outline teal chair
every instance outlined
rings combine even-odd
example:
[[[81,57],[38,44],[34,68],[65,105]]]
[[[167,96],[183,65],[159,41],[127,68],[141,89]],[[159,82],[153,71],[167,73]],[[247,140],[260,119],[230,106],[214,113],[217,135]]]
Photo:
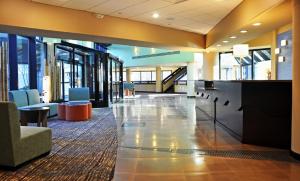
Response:
[[[49,107],[50,111],[49,112],[49,117],[52,117],[57,115],[57,110],[58,104],[56,103],[41,103],[40,100],[40,96],[38,90],[34,89],[30,89],[32,90],[19,90],[9,91],[9,101],[11,101],[15,103],[18,108],[33,107]]]
[[[50,152],[52,145],[52,134],[51,129],[42,127],[26,127],[20,126],[20,120],[17,108],[15,103],[9,102],[0,102],[0,162],[0,166],[9,167],[16,167],[23,163]]]
[[[90,101],[90,91],[88,87],[83,87],[85,88],[70,88],[69,91],[69,101]]]

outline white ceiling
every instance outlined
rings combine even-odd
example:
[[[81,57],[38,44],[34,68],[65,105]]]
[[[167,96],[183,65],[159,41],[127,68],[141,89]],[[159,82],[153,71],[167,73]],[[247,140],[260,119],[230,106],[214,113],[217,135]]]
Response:
[[[221,20],[239,4],[243,1],[241,0],[31,0],[33,1],[47,4],[86,11],[96,13],[124,18],[173,28],[183,30],[204,34],[206,34]],[[157,19],[151,18],[154,12],[160,13],[160,17]]]

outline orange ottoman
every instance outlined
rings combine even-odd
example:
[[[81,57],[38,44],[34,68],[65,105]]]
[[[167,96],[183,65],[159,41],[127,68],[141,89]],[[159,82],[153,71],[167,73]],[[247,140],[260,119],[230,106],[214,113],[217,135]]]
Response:
[[[66,113],[65,115],[66,112],[66,108],[65,110],[66,106],[64,103],[60,103],[62,104],[58,104],[58,119],[65,120],[66,118]]]
[[[89,119],[89,117],[88,104],[70,104],[66,105],[66,120],[69,121],[84,121]]]
[[[88,105],[88,119],[91,119],[92,117],[92,104],[91,103],[87,103]]]

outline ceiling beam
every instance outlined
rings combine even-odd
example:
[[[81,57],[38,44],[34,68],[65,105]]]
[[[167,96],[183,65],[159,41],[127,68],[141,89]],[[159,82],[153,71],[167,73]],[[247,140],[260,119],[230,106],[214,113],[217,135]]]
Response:
[[[221,44],[231,48],[233,44],[242,43],[248,41],[273,30],[289,23],[292,21],[291,10],[291,4],[290,0],[245,0],[221,21],[207,34],[206,45],[207,48],[215,48],[217,44]],[[249,30],[247,34],[241,34],[239,31],[243,29]],[[258,27],[251,26],[252,24],[258,22],[263,24]],[[237,36],[237,39],[230,39],[229,36]],[[230,42],[225,44],[221,42],[225,40],[229,40]]]
[[[200,34],[179,30],[146,23],[109,16],[105,16],[104,18],[97,18],[96,14],[84,11],[76,10],[33,2],[26,0],[0,0],[0,30],[5,32],[29,35],[63,38],[92,41],[102,43],[109,43],[130,45],[163,48],[170,48],[184,50],[189,50],[198,51],[205,48],[205,36]]]

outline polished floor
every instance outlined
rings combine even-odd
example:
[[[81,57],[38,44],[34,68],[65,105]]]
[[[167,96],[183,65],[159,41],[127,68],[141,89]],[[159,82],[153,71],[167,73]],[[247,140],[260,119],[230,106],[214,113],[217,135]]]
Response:
[[[197,117],[196,119],[195,99],[187,99],[185,95],[170,95],[151,94],[147,95],[139,95],[134,98],[127,98],[121,103],[114,105],[113,109],[118,124],[119,144],[114,179],[116,181],[184,181],[204,180],[207,181],[214,180],[218,181],[237,180],[245,181],[252,180],[270,181],[283,180],[300,180],[300,163],[290,158],[288,150],[281,150],[242,144],[230,136],[221,128],[215,127],[212,120],[197,110]]]

